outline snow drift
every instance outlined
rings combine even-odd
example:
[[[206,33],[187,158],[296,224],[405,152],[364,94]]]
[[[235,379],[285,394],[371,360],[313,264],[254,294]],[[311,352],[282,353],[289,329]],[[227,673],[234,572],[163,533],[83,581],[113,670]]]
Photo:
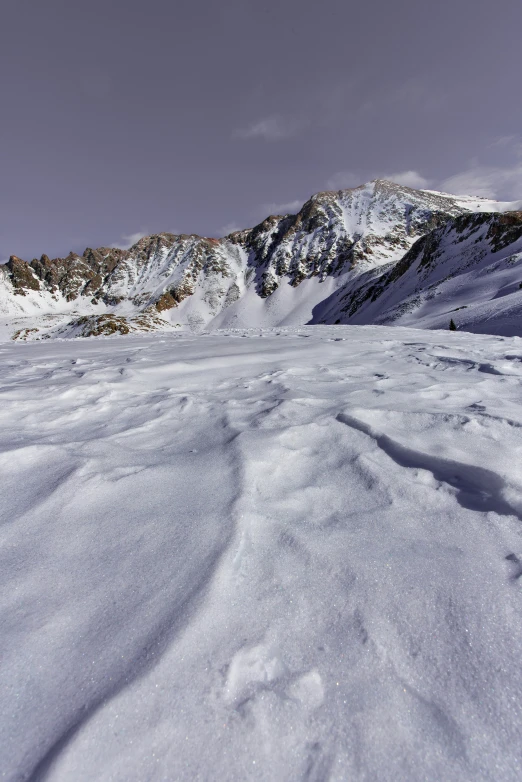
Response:
[[[6,780],[250,780],[514,781],[521,779],[522,543],[521,414],[522,343],[520,339],[399,328],[326,326],[297,329],[224,331],[198,336],[163,335],[3,345],[0,350],[2,471],[0,733],[2,774]]]

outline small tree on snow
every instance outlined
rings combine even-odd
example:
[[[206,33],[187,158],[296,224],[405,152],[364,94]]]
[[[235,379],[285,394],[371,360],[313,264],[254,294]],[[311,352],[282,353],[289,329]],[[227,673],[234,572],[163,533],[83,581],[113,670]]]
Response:
[[[457,331],[457,327],[453,319],[451,319],[450,322],[449,326],[449,330],[455,331],[456,329]]]

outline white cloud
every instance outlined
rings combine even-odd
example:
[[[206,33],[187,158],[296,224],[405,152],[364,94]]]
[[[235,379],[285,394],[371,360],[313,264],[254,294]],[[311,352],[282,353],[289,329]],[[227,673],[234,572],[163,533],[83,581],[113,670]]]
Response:
[[[298,212],[304,203],[303,200],[293,200],[293,201],[282,203],[266,203],[261,205],[258,212],[261,213],[265,216],[270,215],[279,215],[294,214]]]
[[[260,138],[269,141],[275,141],[284,139],[295,135],[307,124],[301,120],[276,116],[271,116],[259,120],[244,128],[241,128],[235,131],[234,136],[244,139]]]
[[[425,189],[430,185],[430,181],[414,170],[408,170],[406,171],[387,175],[379,178],[388,180],[404,186],[416,189]]]
[[[469,168],[441,181],[431,180],[414,170],[409,170],[393,173],[379,173],[364,177],[349,171],[340,171],[331,176],[326,185],[327,189],[334,190],[356,187],[370,180],[377,179],[388,180],[415,189],[433,189],[460,195],[468,195],[505,200],[518,200],[522,198],[522,164],[518,158],[512,166],[486,166],[472,161]],[[515,150],[516,146],[513,142],[513,137],[497,140],[498,145],[508,145]]]
[[[496,138],[491,142],[490,147],[511,147],[513,144],[518,142],[518,136],[511,134],[513,135],[508,135],[500,136]]]
[[[500,148],[507,149],[509,152],[517,157],[522,157],[522,137],[513,134],[497,137],[490,145],[491,148]]]
[[[222,237],[243,229],[244,228],[235,222],[231,222],[218,229],[218,235]]]
[[[386,174],[382,176],[377,179],[386,179],[391,182],[395,182],[399,185],[404,185],[404,187],[412,187],[417,190],[421,190],[427,187],[431,184],[431,180],[425,178],[417,171],[409,171],[402,171],[397,174]]]
[[[137,242],[142,238],[148,235],[147,232],[138,232],[128,235],[122,235],[120,241],[113,243],[109,246],[113,248],[117,248],[126,250],[133,246]]]
[[[361,177],[349,171],[340,171],[335,173],[327,180],[326,184],[327,190],[337,190],[356,187],[363,184]]]
[[[485,166],[478,164],[471,165],[468,169],[444,180],[440,186],[444,191],[460,195],[474,195],[489,198],[512,199],[522,199],[522,164],[518,163],[512,166],[504,167]]]
[[[326,184],[327,189],[334,190],[356,187],[370,180],[379,179],[388,180],[409,187],[417,189],[422,189],[430,186],[430,181],[416,171],[412,170],[405,171],[391,174],[374,174],[366,179],[349,171],[341,171],[336,173],[330,177]]]

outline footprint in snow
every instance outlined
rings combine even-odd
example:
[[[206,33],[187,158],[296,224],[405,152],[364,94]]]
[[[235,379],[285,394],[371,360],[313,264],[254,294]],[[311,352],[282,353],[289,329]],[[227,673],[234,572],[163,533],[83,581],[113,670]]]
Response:
[[[522,561],[513,553],[511,553],[504,558],[513,564],[512,572],[510,578],[511,581],[515,581],[519,579],[522,575]]]
[[[231,705],[237,707],[246,701],[252,699],[258,690],[271,688],[282,677],[287,673],[287,669],[278,651],[269,645],[261,644],[255,647],[247,648],[243,647],[235,654],[229,666],[225,690],[225,700]]]

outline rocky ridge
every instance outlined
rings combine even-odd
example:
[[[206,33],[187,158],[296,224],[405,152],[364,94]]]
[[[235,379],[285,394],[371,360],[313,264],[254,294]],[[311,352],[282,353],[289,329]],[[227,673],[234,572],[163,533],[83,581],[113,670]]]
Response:
[[[341,296],[339,302],[345,322],[361,324],[382,324],[419,325],[425,327],[444,327],[451,316],[461,329],[476,332],[501,333],[512,336],[522,335],[522,210],[499,213],[481,213],[461,215],[419,239],[401,260],[387,268],[361,275],[355,292]]]
[[[223,326],[276,325],[287,322],[360,322],[363,310],[369,316],[368,300],[374,303],[405,274],[421,250],[426,254],[453,225],[458,234],[466,225],[488,224],[490,250],[498,252],[519,240],[517,218],[496,214],[503,206],[482,199],[415,190],[381,179],[353,189],[320,193],[311,197],[296,215],[270,216],[252,229],[238,231],[219,239],[166,233],[145,237],[128,250],[103,247],[50,260],[45,254],[29,263],[13,255],[0,272],[0,312],[20,327],[15,331],[30,339],[48,336],[88,336],[163,328],[187,328],[194,330]],[[381,316],[372,308],[373,322]],[[36,320],[36,325],[27,326],[26,319]]]

